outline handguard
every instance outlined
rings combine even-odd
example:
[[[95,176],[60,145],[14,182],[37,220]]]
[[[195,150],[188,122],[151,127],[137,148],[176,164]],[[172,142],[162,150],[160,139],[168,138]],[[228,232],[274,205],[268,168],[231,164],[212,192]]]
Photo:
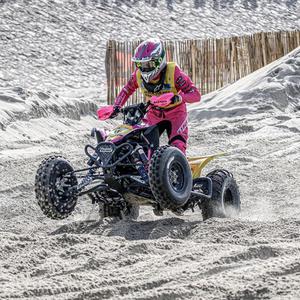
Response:
[[[112,105],[107,105],[109,106],[104,106],[99,108],[97,111],[98,118],[103,121],[109,119],[110,117],[114,111],[114,106]]]

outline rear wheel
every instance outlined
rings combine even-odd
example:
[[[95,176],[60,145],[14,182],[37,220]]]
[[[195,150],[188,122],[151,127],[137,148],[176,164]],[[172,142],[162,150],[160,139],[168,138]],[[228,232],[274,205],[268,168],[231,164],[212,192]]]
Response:
[[[240,195],[239,191],[238,186],[232,174],[226,170],[220,169],[222,170],[215,170],[207,175],[212,181],[212,198],[204,202],[201,207],[202,211],[203,220],[205,220],[214,217],[220,217],[222,218],[230,216],[239,212],[240,210]]]
[[[174,147],[163,146],[156,150],[152,157],[150,162],[149,179],[150,186],[153,194],[162,209],[169,209],[175,211],[186,203],[190,197],[192,186],[192,176],[190,167],[186,158],[180,150]]]
[[[76,191],[70,188],[77,186],[77,179],[74,173],[71,172],[75,171],[68,161],[62,157],[57,156],[53,156],[44,160],[40,165],[37,171],[35,179],[35,190],[36,198],[41,209],[46,216],[52,219],[63,219],[68,217],[73,211],[77,202],[77,195]]]

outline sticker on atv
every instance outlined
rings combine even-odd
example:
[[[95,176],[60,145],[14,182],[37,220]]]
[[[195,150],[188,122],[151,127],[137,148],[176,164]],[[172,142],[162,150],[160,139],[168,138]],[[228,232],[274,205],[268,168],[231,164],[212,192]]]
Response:
[[[121,125],[112,130],[108,135],[106,139],[106,141],[113,141],[117,139],[119,139],[130,133],[130,132],[134,130],[133,126],[122,124],[124,125]]]

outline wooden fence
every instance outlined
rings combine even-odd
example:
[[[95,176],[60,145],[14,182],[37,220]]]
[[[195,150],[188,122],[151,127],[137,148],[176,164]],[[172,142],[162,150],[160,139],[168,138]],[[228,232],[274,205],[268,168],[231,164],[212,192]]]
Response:
[[[292,31],[288,32],[263,32],[245,36],[228,38],[195,40],[169,41],[164,42],[166,49],[168,61],[175,61],[191,78],[202,94],[206,94],[233,82],[262,67],[285,55],[300,45],[300,31]],[[113,40],[107,41],[106,60],[106,70],[108,90],[108,103],[112,103],[121,89],[127,82],[131,74],[134,70],[134,66],[131,60],[134,50],[141,41],[120,42]],[[128,103],[135,103],[140,100],[141,95],[138,91],[129,99]]]

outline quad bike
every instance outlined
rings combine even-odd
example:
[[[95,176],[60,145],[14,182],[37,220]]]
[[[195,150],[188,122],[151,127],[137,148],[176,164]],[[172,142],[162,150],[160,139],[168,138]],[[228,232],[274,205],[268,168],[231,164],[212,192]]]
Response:
[[[96,146],[86,145],[85,152],[88,157],[87,167],[76,171],[65,158],[58,156],[52,156],[44,160],[38,168],[35,180],[35,191],[38,204],[46,216],[53,219],[64,219],[72,213],[76,205],[79,196],[86,195],[91,199],[93,203],[98,203],[101,217],[113,217],[131,219],[137,219],[140,206],[151,205],[155,214],[161,216],[164,210],[169,210],[178,215],[182,215],[188,209],[200,208],[204,220],[213,217],[226,217],[231,210],[240,211],[240,197],[237,184],[231,173],[223,169],[214,170],[205,176],[201,176],[202,170],[211,160],[223,154],[187,158],[179,149],[169,146],[159,146],[153,151],[153,143],[149,141],[149,136],[158,130],[159,125],[149,126],[143,123],[144,118],[149,108],[162,109],[171,103],[172,92],[158,97],[154,96],[148,103],[142,103],[125,107],[120,111],[123,115],[123,123],[108,133],[102,130],[92,129],[92,136],[96,137],[97,142]],[[98,110],[99,120],[109,119],[113,112],[113,106],[105,106]]]

